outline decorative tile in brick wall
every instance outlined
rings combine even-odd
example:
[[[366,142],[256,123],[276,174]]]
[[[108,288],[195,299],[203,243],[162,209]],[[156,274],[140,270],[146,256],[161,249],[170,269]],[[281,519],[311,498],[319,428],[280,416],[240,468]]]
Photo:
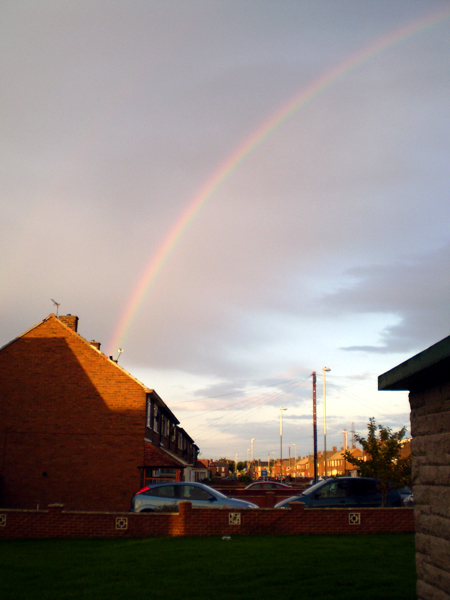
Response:
[[[352,525],[359,525],[361,524],[360,513],[349,513],[349,524]]]
[[[241,525],[241,514],[239,513],[229,513],[229,525]]]

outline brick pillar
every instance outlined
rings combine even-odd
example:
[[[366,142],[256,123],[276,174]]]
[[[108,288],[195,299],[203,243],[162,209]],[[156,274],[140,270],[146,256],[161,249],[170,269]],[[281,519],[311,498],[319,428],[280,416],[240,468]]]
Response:
[[[274,508],[275,502],[275,492],[269,491],[266,494],[266,498],[265,507],[268,508]]]

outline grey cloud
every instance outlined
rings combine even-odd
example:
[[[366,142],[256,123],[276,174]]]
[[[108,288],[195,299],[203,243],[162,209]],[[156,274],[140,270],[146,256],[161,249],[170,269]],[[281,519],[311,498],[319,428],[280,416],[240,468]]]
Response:
[[[399,322],[386,328],[381,334],[382,345],[378,346],[351,346],[342,348],[349,351],[362,351],[383,353],[412,351],[429,345],[448,335],[450,324],[449,282],[450,278],[450,245],[420,257],[413,257],[390,264],[356,268],[346,273],[357,280],[355,284],[328,296],[324,301],[327,309],[336,312],[384,313],[397,316]]]

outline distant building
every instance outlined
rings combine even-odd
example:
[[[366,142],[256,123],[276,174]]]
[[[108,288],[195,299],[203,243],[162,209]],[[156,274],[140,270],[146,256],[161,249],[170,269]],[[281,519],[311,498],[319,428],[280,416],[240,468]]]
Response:
[[[211,475],[207,465],[207,461],[201,460],[197,460],[196,463],[196,481],[201,482],[210,479]]]
[[[78,317],[70,315],[58,317],[51,315],[0,349],[0,506],[14,508],[46,507],[49,503],[62,502],[67,509],[96,510],[128,510],[131,496],[146,483],[163,479],[194,480],[198,449],[191,437],[179,425],[179,421],[155,391],[146,387],[100,350],[100,343],[86,340],[77,333]]]
[[[209,466],[210,471],[212,477],[227,477],[229,474],[229,465],[228,461],[210,461]]]

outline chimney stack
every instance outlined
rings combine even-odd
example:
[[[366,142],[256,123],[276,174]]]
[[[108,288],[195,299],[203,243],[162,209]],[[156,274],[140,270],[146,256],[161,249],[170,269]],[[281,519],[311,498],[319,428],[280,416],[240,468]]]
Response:
[[[77,332],[78,322],[78,318],[79,317],[68,314],[69,315],[61,316],[60,315],[59,320],[68,327],[74,331]]]
[[[101,343],[93,340],[91,340],[90,344],[98,350],[100,350]]]

